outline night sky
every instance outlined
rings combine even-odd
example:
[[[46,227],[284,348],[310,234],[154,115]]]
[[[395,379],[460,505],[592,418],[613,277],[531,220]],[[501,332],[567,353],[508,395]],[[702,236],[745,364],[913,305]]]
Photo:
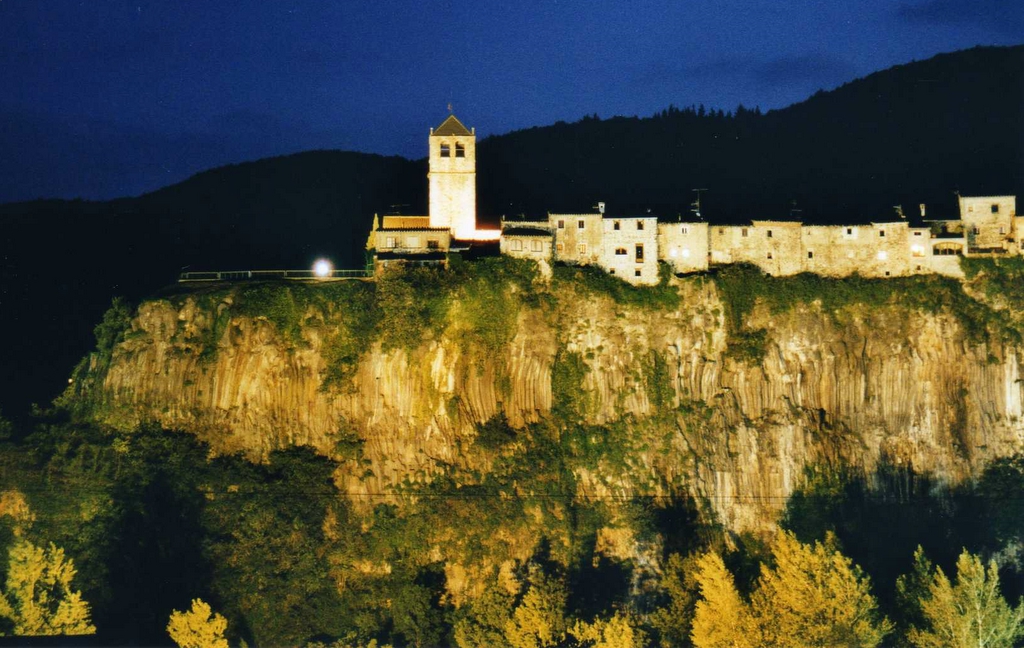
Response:
[[[154,190],[209,167],[309,149],[332,148],[423,157],[427,129],[444,119],[447,103],[479,136],[585,116],[647,115],[673,104],[733,109],[738,104],[776,109],[885,67],[976,45],[1012,45],[1024,41],[1024,4],[1019,0],[867,0],[856,2],[699,0],[562,1],[352,0],[285,2],[197,2],[0,0],[0,202],[45,197],[109,198]]]

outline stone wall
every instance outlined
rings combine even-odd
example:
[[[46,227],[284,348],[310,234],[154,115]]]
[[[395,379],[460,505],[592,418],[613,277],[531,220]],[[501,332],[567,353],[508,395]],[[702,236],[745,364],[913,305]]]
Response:
[[[602,222],[602,254],[601,265],[612,274],[630,283],[637,284],[656,284],[658,280],[658,261],[659,255],[657,217],[631,217],[629,218],[604,218]]]
[[[1014,229],[1015,211],[1015,196],[990,196],[988,197],[959,197],[960,214],[966,230],[968,250],[1008,250]]]
[[[429,196],[429,211],[431,227],[449,227],[456,238],[471,238],[476,229],[476,179],[475,136],[431,136],[429,138],[429,170],[428,174]],[[449,157],[441,157],[441,144],[449,145]],[[456,145],[462,145],[465,157],[456,157]]]
[[[554,256],[555,260],[570,263],[587,264],[599,264],[601,260],[603,237],[602,214],[551,214],[549,218],[554,234],[555,249]]]
[[[709,228],[706,222],[664,222],[658,224],[658,232],[659,260],[667,262],[671,265],[675,273],[680,274],[706,270],[708,266],[708,232]]]

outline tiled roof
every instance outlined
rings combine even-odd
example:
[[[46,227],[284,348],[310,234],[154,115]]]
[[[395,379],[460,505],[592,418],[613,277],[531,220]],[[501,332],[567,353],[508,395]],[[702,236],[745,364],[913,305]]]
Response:
[[[429,216],[384,216],[382,220],[381,229],[391,229],[420,228],[429,227]]]
[[[420,261],[443,260],[447,258],[447,254],[443,251],[417,252],[397,252],[383,251],[376,254],[377,260],[416,260]]]
[[[452,113],[442,124],[433,131],[433,136],[471,136],[472,134]]]
[[[521,227],[519,228],[507,228],[502,231],[502,236],[545,236],[549,237],[553,235],[549,230],[537,228]]]

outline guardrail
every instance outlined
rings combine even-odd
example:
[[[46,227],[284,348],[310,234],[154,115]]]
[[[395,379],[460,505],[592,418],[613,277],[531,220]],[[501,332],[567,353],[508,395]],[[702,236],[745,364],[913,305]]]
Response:
[[[267,279],[309,279],[322,280],[367,278],[372,276],[372,272],[364,269],[356,270],[332,270],[328,275],[320,275],[309,269],[303,270],[245,270],[223,271],[200,271],[184,272],[179,274],[178,283],[205,281],[237,281]]]

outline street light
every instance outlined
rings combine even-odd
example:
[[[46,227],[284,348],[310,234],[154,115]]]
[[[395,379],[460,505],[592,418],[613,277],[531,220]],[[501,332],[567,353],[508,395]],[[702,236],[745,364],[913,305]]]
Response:
[[[326,259],[319,259],[314,262],[312,269],[315,276],[319,278],[325,278],[330,277],[333,273],[333,267],[330,261]]]

